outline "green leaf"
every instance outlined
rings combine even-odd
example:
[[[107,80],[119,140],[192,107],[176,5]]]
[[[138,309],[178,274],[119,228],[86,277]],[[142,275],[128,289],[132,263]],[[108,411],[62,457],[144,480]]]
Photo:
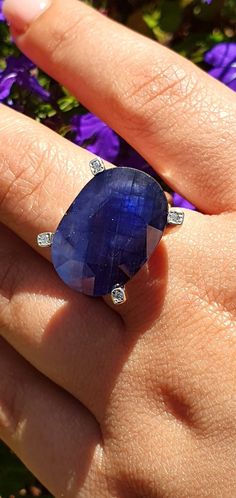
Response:
[[[143,14],[143,19],[146,24],[152,31],[155,37],[160,43],[165,44],[169,42],[171,40],[172,36],[171,34],[167,32],[162,30],[160,26],[161,12],[159,9],[156,9],[151,12],[147,12]]]
[[[9,495],[17,493],[20,489],[25,488],[26,485],[30,486],[34,484],[35,480],[31,473],[27,470],[14,454],[9,451],[1,442],[0,445],[0,496],[3,498],[9,498]]]
[[[66,95],[58,100],[57,103],[59,107],[62,112],[67,112],[78,107],[79,105],[79,104],[76,98],[71,95]]]
[[[211,48],[215,44],[226,39],[225,35],[219,30],[215,30],[211,33],[197,33],[191,34],[185,39],[173,47],[175,51],[176,51],[196,64],[201,64],[203,60],[205,52]]]
[[[15,495],[19,496],[19,490],[24,489],[29,490],[30,486],[34,486],[36,482],[35,478],[30,472],[18,459],[4,444],[0,442],[0,498],[9,498],[10,495]],[[47,493],[43,493],[40,498],[49,498],[52,496]],[[29,491],[25,497],[26,498],[32,498],[32,495]]]
[[[222,11],[222,14],[225,18],[226,19],[228,18],[231,24],[236,22],[236,4],[235,0],[225,0]]]
[[[156,9],[151,12],[147,12],[143,14],[143,19],[149,28],[152,30],[156,27],[160,18],[161,14],[159,9]]]
[[[164,0],[161,7],[161,14],[159,22],[159,26],[163,32],[174,33],[178,30],[182,20],[182,15],[183,11],[178,1],[168,0]]]
[[[39,105],[37,111],[37,116],[40,120],[45,119],[48,117],[52,117],[56,115],[57,111],[53,108],[51,104],[47,103],[43,103]]]

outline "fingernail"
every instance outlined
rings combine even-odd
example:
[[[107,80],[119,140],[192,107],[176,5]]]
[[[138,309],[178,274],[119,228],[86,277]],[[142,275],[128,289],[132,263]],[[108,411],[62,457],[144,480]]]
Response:
[[[10,24],[19,34],[24,32],[30,24],[40,16],[51,4],[51,0],[4,0],[3,5],[3,12],[5,16]]]

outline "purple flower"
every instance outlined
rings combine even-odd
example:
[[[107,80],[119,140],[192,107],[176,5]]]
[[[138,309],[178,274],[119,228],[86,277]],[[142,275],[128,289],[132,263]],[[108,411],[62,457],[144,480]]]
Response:
[[[190,202],[185,199],[180,195],[176,193],[174,193],[173,196],[173,206],[175,207],[179,207],[188,209],[195,210],[195,208]]]
[[[76,134],[73,140],[76,144],[86,148],[94,154],[100,156],[104,159],[113,163],[117,166],[124,166],[136,168],[156,176],[154,172],[144,159],[126,142],[101,120],[91,113],[85,113],[87,114],[73,116],[71,123],[71,130]]]
[[[9,97],[11,89],[13,84],[16,83],[21,87],[37,95],[44,100],[48,100],[50,96],[49,92],[42,87],[37,80],[33,73],[36,68],[32,62],[27,58],[23,54],[18,57],[11,56],[7,58],[7,66],[4,70],[0,71],[0,101],[2,101],[8,97]]]
[[[211,4],[212,0],[202,0],[202,3],[209,5]]]
[[[82,115],[74,115],[71,122],[71,128],[75,135],[74,142],[90,151],[94,154],[101,157],[106,160],[114,163],[119,153],[120,145],[120,141],[118,135],[102,121],[94,115],[90,113]]]
[[[149,174],[155,178],[158,179],[158,175],[139,153],[134,149],[126,142],[121,137],[120,140],[120,151],[115,164],[118,166],[129,167],[135,168],[145,172]]]
[[[230,88],[236,92],[236,43],[230,42],[222,42],[213,47],[212,49],[205,53],[204,60],[213,68],[209,70],[209,74],[228,86]]]
[[[5,20],[5,18],[2,12],[3,0],[0,0],[0,22],[6,21]]]
[[[101,157],[106,160],[111,162],[117,166],[130,167],[142,170],[159,180],[158,176],[148,163],[132,147],[96,116],[91,113],[85,113],[87,114],[73,116],[71,122],[71,130],[75,135],[73,139],[74,143],[85,148],[94,154]],[[190,209],[196,209],[193,205],[178,194],[173,194],[173,205]]]

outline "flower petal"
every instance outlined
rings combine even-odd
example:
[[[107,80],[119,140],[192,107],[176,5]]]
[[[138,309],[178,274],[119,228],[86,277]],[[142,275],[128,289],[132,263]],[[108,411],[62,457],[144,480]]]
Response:
[[[17,76],[17,74],[16,73],[12,73],[6,75],[1,78],[2,75],[0,73],[0,101],[2,101],[9,96],[11,89],[12,85],[16,82]]]
[[[210,50],[209,51],[205,53],[204,58],[205,62],[213,66],[214,67],[226,67],[233,62],[236,61],[236,43],[230,42],[231,43],[224,42],[216,45]]]
[[[35,77],[32,76],[27,74],[22,81],[24,82],[24,86],[29,90],[34,92],[35,93],[44,100],[47,101],[50,97],[50,92],[46,90],[46,89],[42,87]]]
[[[176,207],[180,207],[188,209],[195,210],[195,206],[185,199],[180,195],[176,193],[174,193],[173,196],[173,206]]]

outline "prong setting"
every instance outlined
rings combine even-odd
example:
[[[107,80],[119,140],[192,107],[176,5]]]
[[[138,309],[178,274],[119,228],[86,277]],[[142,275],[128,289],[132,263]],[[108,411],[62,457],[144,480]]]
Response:
[[[118,284],[114,286],[111,292],[111,298],[114,305],[120,305],[125,303],[127,299],[125,288],[125,287]]]
[[[89,163],[91,171],[94,176],[103,172],[104,170],[105,172],[105,165],[102,159],[98,157],[97,157],[93,159]]]
[[[185,216],[183,211],[179,211],[173,208],[169,210],[167,220],[167,225],[182,225],[184,221],[184,216]]]
[[[47,247],[51,247],[52,245],[53,240],[54,232],[43,232],[45,233],[40,233],[37,237],[37,242],[38,246],[43,248]]]

